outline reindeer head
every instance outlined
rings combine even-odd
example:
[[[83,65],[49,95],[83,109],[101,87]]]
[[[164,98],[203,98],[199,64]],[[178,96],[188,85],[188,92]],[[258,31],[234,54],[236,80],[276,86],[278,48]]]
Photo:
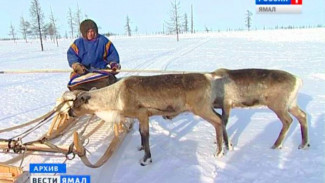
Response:
[[[90,92],[82,91],[74,91],[72,92],[65,92],[63,96],[64,100],[72,100],[73,102],[68,112],[69,116],[74,117],[78,117],[82,116],[86,114],[91,114],[93,113],[91,109],[90,111],[88,104],[91,97],[89,93]]]

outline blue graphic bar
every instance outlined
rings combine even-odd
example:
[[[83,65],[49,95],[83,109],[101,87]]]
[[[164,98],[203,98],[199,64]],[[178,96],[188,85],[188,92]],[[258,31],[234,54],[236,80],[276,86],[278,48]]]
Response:
[[[289,5],[291,4],[291,0],[256,0],[256,5]]]
[[[66,173],[66,164],[62,164],[48,163],[43,163],[37,164],[31,163],[29,169],[30,173]]]

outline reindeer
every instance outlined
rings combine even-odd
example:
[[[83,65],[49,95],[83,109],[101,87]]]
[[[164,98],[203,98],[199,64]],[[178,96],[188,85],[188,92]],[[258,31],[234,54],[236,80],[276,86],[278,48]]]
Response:
[[[97,90],[85,91],[74,91],[67,94],[74,101],[69,113],[72,116],[81,116],[87,114],[94,114],[107,121],[111,121],[110,114],[114,113],[122,119],[126,117],[139,119],[139,129],[141,137],[141,150],[144,149],[144,157],[140,160],[140,164],[144,166],[152,162],[149,143],[149,117],[155,115],[170,116],[174,116],[185,111],[189,111],[201,117],[206,120],[214,126],[216,133],[216,140],[218,149],[216,155],[223,156],[222,140],[223,136],[223,127],[220,115],[216,114],[213,109],[212,104],[215,99],[215,92],[211,90],[216,87],[212,86],[214,80],[218,78],[212,73],[204,74],[192,73],[190,74],[176,74],[149,76],[132,76],[124,78],[114,84]]]
[[[213,85],[215,88],[211,89],[217,94],[213,104],[214,108],[222,108],[222,121],[224,125],[223,131],[224,141],[227,149],[231,148],[231,144],[228,140],[226,129],[231,108],[240,107],[266,106],[276,114],[282,123],[282,128],[280,133],[272,148],[274,149],[281,148],[283,140],[286,136],[288,130],[292,122],[292,119],[289,114],[291,114],[299,121],[301,129],[302,141],[301,145],[299,145],[299,149],[309,147],[308,138],[308,127],[305,112],[298,107],[297,102],[297,96],[299,88],[302,86],[302,80],[287,72],[278,70],[254,69],[231,70],[223,69],[219,69],[214,72],[214,74],[223,78],[221,79],[215,80]]]

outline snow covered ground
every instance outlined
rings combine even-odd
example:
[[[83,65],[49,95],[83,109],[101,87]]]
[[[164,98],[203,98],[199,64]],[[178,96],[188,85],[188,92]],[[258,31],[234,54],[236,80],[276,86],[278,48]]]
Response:
[[[270,148],[276,139],[281,128],[281,124],[274,113],[267,109],[233,109],[227,129],[235,148],[220,159],[213,156],[216,151],[215,136],[213,127],[202,119],[186,112],[171,121],[167,121],[158,116],[150,118],[150,141],[153,163],[145,167],[140,166],[138,162],[144,153],[136,150],[140,143],[140,138],[136,124],[119,149],[105,165],[97,169],[86,168],[77,158],[67,162],[68,174],[91,175],[91,181],[100,183],[113,182],[125,183],[130,182],[217,182],[232,183],[260,182],[273,183],[277,182],[318,183],[325,183],[325,65],[325,29],[281,30],[254,31],[248,32],[228,32],[188,35],[181,35],[180,42],[176,42],[176,37],[158,35],[154,36],[110,37],[118,50],[121,58],[122,68],[129,69],[149,69],[191,71],[212,71],[221,67],[230,69],[251,68],[257,68],[280,69],[288,71],[303,79],[304,85],[299,94],[298,103],[308,116],[309,135],[311,147],[307,150],[297,150],[301,137],[299,126],[295,118],[281,150],[274,150]],[[0,129],[19,124],[35,118],[50,110],[55,104],[55,100],[67,90],[66,86],[70,73],[40,73],[38,74],[0,74]],[[69,69],[66,59],[66,50],[73,40],[61,40],[58,47],[50,41],[45,42],[45,51],[41,52],[37,41],[24,42],[0,41],[0,71],[15,70],[48,69]],[[65,158],[57,157],[34,157],[25,160],[24,169],[28,169],[28,162],[63,162]],[[22,131],[0,134],[0,138],[8,138]],[[14,156],[0,153],[0,163]],[[120,77],[137,73],[119,73]],[[45,131],[47,126],[39,130],[39,134]]]

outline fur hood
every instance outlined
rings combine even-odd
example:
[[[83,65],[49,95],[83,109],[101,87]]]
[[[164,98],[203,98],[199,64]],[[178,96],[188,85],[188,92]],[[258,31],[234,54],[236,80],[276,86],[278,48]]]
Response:
[[[82,35],[83,38],[86,38],[87,36],[87,31],[90,29],[94,29],[94,30],[98,36],[98,28],[96,24],[93,20],[89,19],[84,20],[82,23],[81,21],[80,27],[80,31]]]

